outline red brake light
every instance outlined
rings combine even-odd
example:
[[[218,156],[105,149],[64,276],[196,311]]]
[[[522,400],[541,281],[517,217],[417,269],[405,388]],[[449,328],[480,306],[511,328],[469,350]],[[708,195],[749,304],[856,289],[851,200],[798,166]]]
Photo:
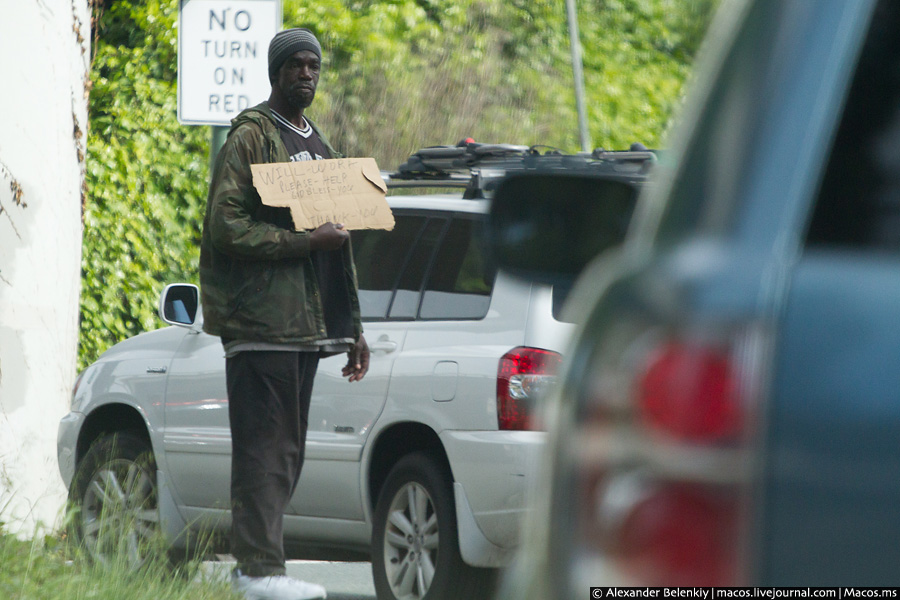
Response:
[[[499,428],[503,430],[528,430],[534,428],[533,417],[533,408],[536,400],[554,380],[562,356],[558,353],[541,349],[524,347],[517,347],[505,354],[500,360],[497,379],[497,404]]]
[[[750,484],[754,475],[751,442],[756,432],[754,424],[769,338],[763,329],[742,323],[695,323],[690,326],[625,318],[617,320],[606,332],[580,390],[584,393],[582,413],[569,449],[578,474],[580,517],[572,530],[585,565],[594,560],[610,569],[611,579],[635,586],[739,586],[749,575],[744,553],[749,539]]]
[[[646,424],[683,440],[704,443],[736,440],[742,426],[737,373],[728,355],[718,349],[669,341],[650,356],[647,367],[639,378],[636,399],[639,413]]]
[[[656,489],[632,508],[617,537],[616,555],[624,568],[643,583],[653,586],[719,586],[734,585],[736,566],[736,543],[738,516],[738,503],[734,494],[697,485],[671,484]]]

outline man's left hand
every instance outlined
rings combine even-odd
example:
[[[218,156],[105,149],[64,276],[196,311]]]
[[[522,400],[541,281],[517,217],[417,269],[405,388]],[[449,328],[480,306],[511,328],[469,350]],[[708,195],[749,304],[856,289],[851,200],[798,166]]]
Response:
[[[367,372],[369,367],[370,351],[362,334],[348,353],[348,363],[342,370],[343,376],[348,377],[348,382],[353,382],[361,380]]]

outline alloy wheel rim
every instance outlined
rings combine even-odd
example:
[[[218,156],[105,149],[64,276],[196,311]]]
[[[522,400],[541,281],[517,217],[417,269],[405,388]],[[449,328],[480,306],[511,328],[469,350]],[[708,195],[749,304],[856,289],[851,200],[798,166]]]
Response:
[[[146,562],[151,544],[157,537],[159,530],[159,518],[156,488],[151,472],[136,462],[125,459],[116,459],[107,463],[93,475],[84,493],[80,519],[83,541],[91,557],[99,563],[107,566],[117,561],[123,561],[129,568],[137,568]]]
[[[398,600],[419,600],[425,596],[432,583],[438,556],[439,541],[437,516],[432,498],[424,487],[417,483],[411,482],[400,488],[394,497],[390,506],[384,542],[385,567],[387,579],[394,595]]]

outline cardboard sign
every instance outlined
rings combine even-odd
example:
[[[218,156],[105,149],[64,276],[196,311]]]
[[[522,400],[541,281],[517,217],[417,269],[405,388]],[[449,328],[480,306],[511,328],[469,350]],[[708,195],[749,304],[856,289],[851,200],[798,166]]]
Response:
[[[263,203],[270,206],[290,208],[295,229],[313,229],[327,222],[340,223],[347,229],[394,229],[394,219],[390,208],[385,199],[387,187],[373,158],[334,159],[251,165],[253,183],[261,197]]]

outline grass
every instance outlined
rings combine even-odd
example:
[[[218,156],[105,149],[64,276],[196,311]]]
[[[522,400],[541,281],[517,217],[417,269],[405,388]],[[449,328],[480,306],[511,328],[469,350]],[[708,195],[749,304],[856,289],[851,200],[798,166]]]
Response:
[[[238,600],[226,580],[205,576],[197,561],[175,571],[162,560],[155,561],[136,572],[129,570],[124,564],[101,567],[88,562],[77,549],[72,548],[65,537],[36,537],[31,540],[22,540],[0,529],[0,598],[11,600],[162,600],[167,599],[190,600]]]

